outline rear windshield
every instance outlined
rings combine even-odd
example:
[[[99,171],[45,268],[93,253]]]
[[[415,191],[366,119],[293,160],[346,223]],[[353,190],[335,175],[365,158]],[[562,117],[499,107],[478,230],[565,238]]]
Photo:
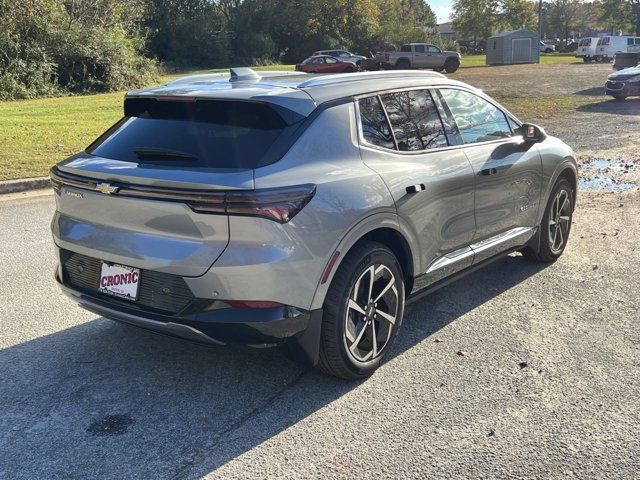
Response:
[[[286,127],[284,120],[269,106],[258,103],[202,100],[186,102],[182,101],[159,101],[152,99],[127,99],[125,106],[125,116],[86,150],[91,154],[111,159],[141,163],[156,163],[164,165],[178,165],[214,168],[241,169],[255,168]]]

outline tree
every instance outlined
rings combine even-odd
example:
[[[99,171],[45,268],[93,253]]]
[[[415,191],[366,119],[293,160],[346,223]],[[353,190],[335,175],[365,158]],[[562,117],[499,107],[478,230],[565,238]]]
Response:
[[[632,22],[635,28],[635,34],[640,36],[640,0],[628,0],[631,6],[631,16]]]
[[[599,23],[610,31],[614,35],[621,31],[628,31],[632,26],[632,18],[631,3],[618,0],[602,0],[598,6],[600,10]]]
[[[550,5],[548,9],[548,19],[549,25],[553,30],[562,34],[563,38],[567,41],[571,32],[583,30],[586,26],[584,17],[582,14],[582,6],[580,0],[554,0]]]
[[[452,26],[461,36],[468,37],[473,37],[475,42],[477,38],[486,39],[492,35],[496,30],[498,26],[498,11],[499,5],[497,0],[455,0],[453,4]]]
[[[537,29],[537,13],[535,3],[529,0],[502,0],[500,7],[501,11],[500,18],[503,28],[514,30],[519,29],[526,29],[533,30]]]

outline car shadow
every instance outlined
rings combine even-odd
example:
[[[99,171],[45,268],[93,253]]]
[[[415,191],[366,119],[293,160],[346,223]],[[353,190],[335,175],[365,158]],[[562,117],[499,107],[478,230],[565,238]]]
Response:
[[[604,113],[618,115],[627,115],[636,116],[640,114],[640,98],[629,98],[624,101],[619,101],[611,98],[603,101],[579,106],[576,111],[592,113]]]
[[[205,475],[285,430],[358,386],[362,382],[348,382],[325,376],[289,362],[277,349],[210,348],[162,336],[99,318],[77,326],[0,350],[0,475],[9,478],[105,477],[134,478],[162,477],[189,478]],[[462,316],[539,272],[544,266],[528,262],[519,255],[511,255],[406,307],[404,327],[391,353],[390,361]]]
[[[585,89],[575,92],[576,95],[589,96],[603,96],[605,95],[605,91],[604,87],[595,87],[591,88]]]

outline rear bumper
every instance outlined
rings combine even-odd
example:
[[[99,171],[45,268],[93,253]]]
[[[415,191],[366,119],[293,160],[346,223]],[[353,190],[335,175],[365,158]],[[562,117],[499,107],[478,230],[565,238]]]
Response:
[[[62,268],[57,267],[55,277],[63,293],[87,310],[113,320],[132,325],[163,334],[211,345],[240,344],[252,346],[278,345],[288,343],[296,347],[304,361],[313,365],[317,364],[322,310],[306,311],[288,306],[268,308],[225,308],[211,309],[211,304],[202,303],[200,308],[190,308],[175,315],[166,315],[145,310],[126,300],[120,300],[96,292],[84,291],[66,284]]]

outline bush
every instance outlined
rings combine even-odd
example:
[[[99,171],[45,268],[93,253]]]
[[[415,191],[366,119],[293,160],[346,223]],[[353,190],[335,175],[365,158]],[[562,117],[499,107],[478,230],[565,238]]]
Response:
[[[57,0],[0,0],[0,100],[32,98],[70,92],[110,91],[140,87],[154,80],[159,74],[157,63],[141,55],[140,50],[144,43],[142,35],[135,29],[135,21],[140,15],[139,3],[122,0],[76,0],[72,2],[61,2]]]

